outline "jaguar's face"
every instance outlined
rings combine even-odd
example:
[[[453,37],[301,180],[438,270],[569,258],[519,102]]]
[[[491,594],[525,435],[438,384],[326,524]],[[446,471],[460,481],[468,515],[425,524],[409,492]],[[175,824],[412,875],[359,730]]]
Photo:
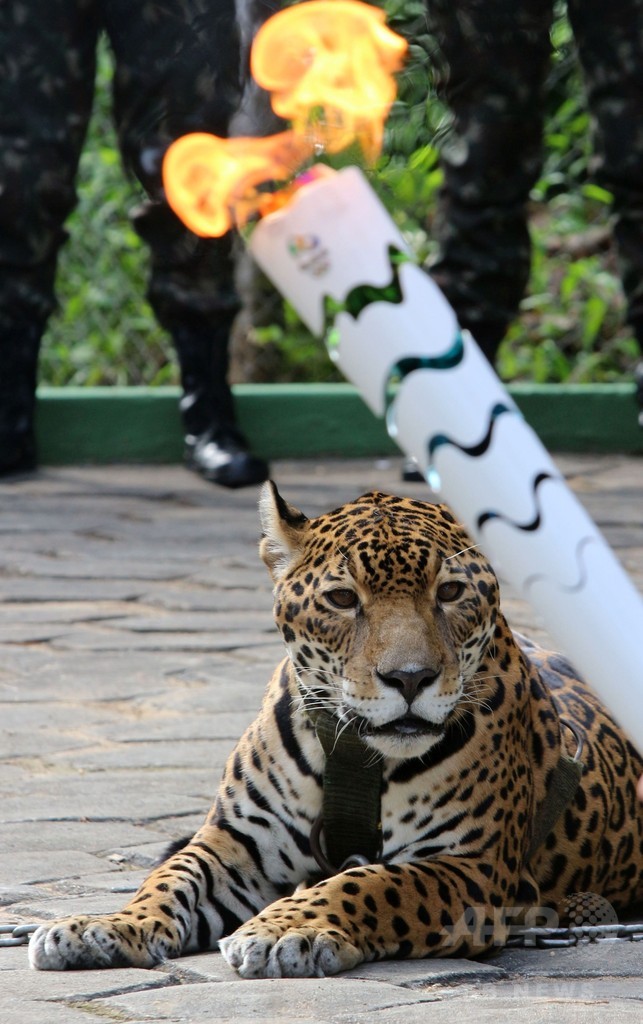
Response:
[[[356,725],[365,742],[384,755],[397,758],[421,756],[440,740],[453,718],[475,704],[477,674],[494,629],[498,602],[498,584],[491,568],[446,507],[375,493],[311,521],[283,501],[267,484],[261,499],[265,531],[261,552],[275,579],[275,617],[298,675],[304,706],[329,709],[340,722]]]

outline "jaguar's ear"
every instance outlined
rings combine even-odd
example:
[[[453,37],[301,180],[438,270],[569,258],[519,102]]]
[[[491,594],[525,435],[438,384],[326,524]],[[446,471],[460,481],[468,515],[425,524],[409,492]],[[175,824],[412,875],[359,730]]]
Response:
[[[260,554],[275,581],[285,574],[300,546],[302,528],[308,520],[304,514],[281,497],[273,481],[268,481],[263,486],[260,494],[259,507],[263,535],[260,544]]]

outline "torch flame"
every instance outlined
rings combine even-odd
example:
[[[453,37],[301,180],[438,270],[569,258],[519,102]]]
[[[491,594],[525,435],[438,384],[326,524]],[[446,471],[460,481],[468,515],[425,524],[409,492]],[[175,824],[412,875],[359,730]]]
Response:
[[[387,28],[383,10],[355,0],[311,0],[283,10],[270,18],[257,33],[251,52],[251,71],[257,83],[271,93],[271,103],[276,113],[291,122],[295,130],[302,135],[313,133],[316,142],[331,152],[338,152],[357,139],[367,159],[373,160],[381,150],[384,122],[397,93],[393,72],[401,68],[407,49],[407,41]],[[324,116],[313,121],[311,114],[321,109]]]
[[[406,41],[386,27],[384,11],[357,0],[310,0],[273,15],[258,32],[251,51],[251,69],[256,81],[270,92],[274,112],[292,122],[292,129],[269,137],[223,139],[202,132],[181,137],[169,147],[163,162],[163,179],[168,203],[190,229],[201,236],[222,236],[236,223],[242,225],[255,213],[266,213],[289,199],[291,189],[270,195],[257,189],[268,181],[289,181],[318,148],[337,153],[356,140],[369,161],[375,159],[381,148],[384,122],[397,92],[393,75],[401,66],[407,47]]]
[[[165,155],[163,165],[164,184],[168,203],[193,232],[201,236],[219,236],[224,234],[236,223],[242,224],[255,212],[260,211],[270,197],[257,191],[257,186],[269,180],[285,181],[294,175],[297,169],[312,153],[311,143],[289,131],[265,138],[221,138],[205,133],[194,133],[181,137],[170,146]]]

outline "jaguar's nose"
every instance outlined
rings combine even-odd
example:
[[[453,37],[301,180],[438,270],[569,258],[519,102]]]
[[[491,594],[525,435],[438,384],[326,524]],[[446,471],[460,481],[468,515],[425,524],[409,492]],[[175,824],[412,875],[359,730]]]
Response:
[[[402,669],[390,671],[385,673],[377,672],[379,679],[386,685],[399,690],[410,708],[413,701],[420,691],[431,685],[440,675],[440,668],[430,667],[423,667],[419,669],[409,670]]]

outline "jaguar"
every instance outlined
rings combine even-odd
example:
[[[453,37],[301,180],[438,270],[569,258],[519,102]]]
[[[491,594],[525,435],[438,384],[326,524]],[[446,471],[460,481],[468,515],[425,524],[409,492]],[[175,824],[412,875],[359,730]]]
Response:
[[[499,582],[485,556],[446,506],[373,491],[327,514],[310,519],[284,499],[271,481],[261,492],[261,555],[274,581],[275,616],[287,653],[269,683],[258,715],[229,757],[215,801],[201,829],[154,869],[124,910],[104,916],[78,916],[41,925],[30,942],[30,962],[38,969],[150,967],[168,958],[217,947],[243,978],[331,975],[377,959],[479,955],[505,941],[515,922],[558,909],[575,893],[591,892],[622,912],[643,898],[643,811],[635,787],[643,768],[642,758],[565,659],[512,632],[499,606]]]

